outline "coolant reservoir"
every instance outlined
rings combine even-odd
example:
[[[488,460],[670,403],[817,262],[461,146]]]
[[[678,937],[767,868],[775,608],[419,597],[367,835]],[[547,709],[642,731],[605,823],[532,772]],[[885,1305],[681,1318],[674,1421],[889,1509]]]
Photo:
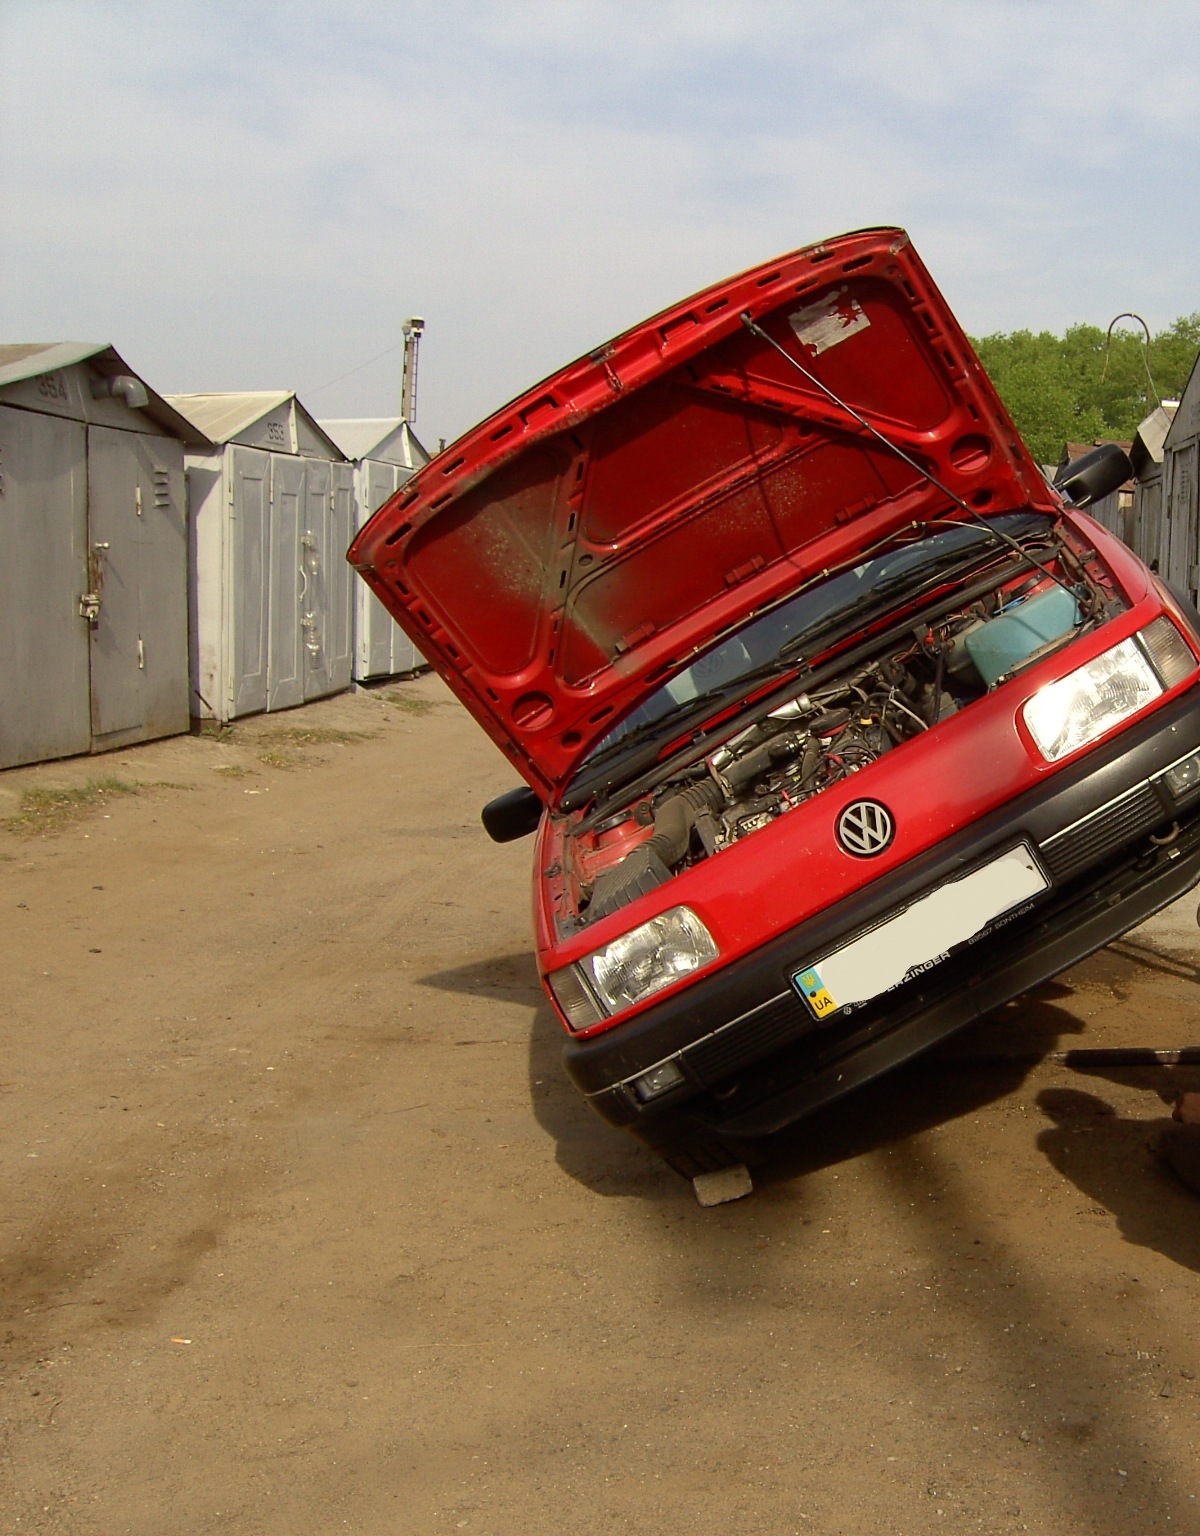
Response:
[[[967,633],[964,638],[967,650],[984,682],[990,687],[1002,676],[1047,644],[1061,637],[1077,625],[1081,616],[1077,599],[1061,586],[1056,585],[1014,604],[1010,609]]]

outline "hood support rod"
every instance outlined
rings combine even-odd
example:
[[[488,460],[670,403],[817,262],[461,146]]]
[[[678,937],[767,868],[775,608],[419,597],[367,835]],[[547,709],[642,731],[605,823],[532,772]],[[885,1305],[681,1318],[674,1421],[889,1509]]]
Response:
[[[1047,578],[1061,587],[1074,599],[1078,600],[1078,593],[1065,581],[1035,559],[1019,542],[989,522],[959,496],[939,481],[928,468],[887,437],[862,413],[842,399],[760,326],[747,310],[739,316],[747,331],[766,343],[839,409],[847,414],[888,450],[917,472],[932,486],[966,514],[975,523],[986,530],[996,539],[1019,553]]]

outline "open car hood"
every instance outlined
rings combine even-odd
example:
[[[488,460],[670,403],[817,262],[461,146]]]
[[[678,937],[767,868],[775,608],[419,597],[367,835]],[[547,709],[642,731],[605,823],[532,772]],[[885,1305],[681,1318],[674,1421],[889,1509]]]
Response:
[[[729,279],[631,329],[523,395],[441,452],[374,515],[352,544],[348,559],[543,800],[555,801],[587,755],[616,722],[720,635],[908,523],[967,514],[913,465],[891,451],[744,323],[747,315],[816,379],[974,510],[983,513],[1058,506],[944,300],[902,230],[878,229],[843,235]]]

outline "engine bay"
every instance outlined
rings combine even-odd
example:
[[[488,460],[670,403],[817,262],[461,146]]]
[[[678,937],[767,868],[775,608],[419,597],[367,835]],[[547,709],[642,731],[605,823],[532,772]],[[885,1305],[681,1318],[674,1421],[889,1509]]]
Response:
[[[638,775],[627,794],[615,793],[594,803],[566,840],[571,913],[567,927],[582,926],[608,916],[700,860],[713,857],[945,721],[1119,608],[1111,580],[1091,549],[1071,548],[1058,533],[1042,534],[1026,560],[991,548],[966,569],[955,568],[953,585],[938,577],[922,586],[920,566],[905,592],[861,628],[852,622],[796,674],[801,687],[764,711],[751,707],[724,718],[715,743],[699,731],[692,751],[673,742],[669,715],[658,729],[665,753],[659,777]],[[753,625],[734,642],[748,663],[755,661]],[[751,698],[762,696],[761,665],[747,668]],[[675,685],[675,710],[688,690]],[[776,620],[772,639],[787,629]],[[693,673],[704,677],[704,658]],[[728,680],[718,695],[728,697]]]

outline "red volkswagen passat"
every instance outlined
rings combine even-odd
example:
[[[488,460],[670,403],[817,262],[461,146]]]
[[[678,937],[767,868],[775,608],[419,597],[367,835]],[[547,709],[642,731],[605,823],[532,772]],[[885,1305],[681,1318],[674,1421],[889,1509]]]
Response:
[[[965,337],[902,230],[842,235],[727,280],[628,331],[506,406],[433,460],[369,522],[349,558],[527,783],[484,810],[485,826],[501,840],[533,832],[535,941],[543,982],[566,1031],[566,1069],[599,1115],[635,1132],[689,1177],[744,1159],[748,1145],[893,1066],[1109,941],[1191,887],[1200,876],[1199,620],[1130,551],[1078,509],[1129,473],[1123,454],[1099,452],[1063,489],[1050,488],[1027,452]]]

